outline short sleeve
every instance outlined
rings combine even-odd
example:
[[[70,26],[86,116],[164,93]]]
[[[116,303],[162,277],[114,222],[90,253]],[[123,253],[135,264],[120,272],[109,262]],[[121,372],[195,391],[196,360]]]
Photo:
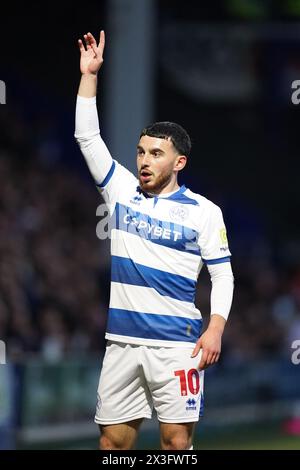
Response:
[[[215,204],[211,203],[207,209],[205,219],[202,223],[198,240],[202,259],[205,264],[215,264],[229,262],[231,254],[229,250],[226,230],[221,209]]]
[[[119,163],[115,160],[112,160],[112,164],[105,178],[100,184],[96,184],[96,186],[103,198],[108,207],[110,214],[112,214],[114,210],[116,204],[120,197],[120,195],[132,190],[138,183],[137,179],[132,173]]]

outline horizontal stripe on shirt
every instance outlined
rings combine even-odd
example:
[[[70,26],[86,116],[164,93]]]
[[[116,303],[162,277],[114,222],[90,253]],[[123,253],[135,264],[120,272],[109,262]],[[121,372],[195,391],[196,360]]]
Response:
[[[201,313],[195,306],[193,303],[181,301],[170,297],[160,295],[155,289],[151,289],[147,287],[111,282],[110,301],[109,306],[113,308],[136,311],[141,311],[145,313],[158,314],[164,313],[164,315],[176,316],[194,319],[201,319]]]
[[[202,326],[202,320],[195,320],[166,315],[160,315],[110,308],[108,318],[107,333],[112,334],[146,338],[160,340],[196,342],[200,335]]]
[[[199,269],[201,261],[201,258],[189,253],[185,253],[178,251],[174,254],[174,250],[165,246],[159,245],[129,233],[115,229],[113,229],[111,233],[111,252],[112,256],[119,256],[132,259],[136,263],[145,264],[149,267],[174,274],[177,274],[197,281]]]
[[[153,288],[162,295],[168,296],[175,299],[190,302],[194,302],[195,295],[196,281],[182,276],[151,268],[141,264],[135,263],[130,259],[116,256],[112,256],[111,273],[111,281],[126,284],[135,285]]]

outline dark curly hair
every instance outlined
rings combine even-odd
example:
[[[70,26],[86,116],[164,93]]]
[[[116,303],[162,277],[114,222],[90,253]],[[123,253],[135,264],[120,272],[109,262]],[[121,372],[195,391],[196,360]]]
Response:
[[[156,138],[170,139],[178,153],[181,155],[190,156],[191,148],[191,140],[188,134],[184,128],[178,124],[173,122],[166,121],[164,122],[156,122],[144,128],[140,134],[140,138],[143,136],[158,137]]]

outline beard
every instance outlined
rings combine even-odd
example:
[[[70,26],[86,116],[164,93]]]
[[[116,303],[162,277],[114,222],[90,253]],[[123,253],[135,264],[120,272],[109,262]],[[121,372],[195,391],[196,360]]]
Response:
[[[166,171],[161,173],[158,177],[154,177],[152,174],[150,181],[145,182],[141,180],[140,176],[139,175],[139,180],[140,186],[143,191],[151,193],[158,194],[168,185],[171,180],[173,173],[172,171]]]

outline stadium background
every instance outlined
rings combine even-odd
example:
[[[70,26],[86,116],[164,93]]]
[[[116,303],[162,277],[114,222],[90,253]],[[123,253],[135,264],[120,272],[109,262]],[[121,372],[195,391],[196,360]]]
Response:
[[[97,428],[93,423],[96,389],[104,345],[104,335],[109,289],[109,242],[97,240],[95,231],[97,223],[96,208],[101,202],[73,138],[75,97],[80,76],[76,40],[89,30],[97,36],[101,27],[107,31],[105,64],[101,74],[98,99],[102,132],[115,157],[129,166],[134,164],[134,146],[140,129],[151,120],[174,120],[185,126],[193,139],[193,153],[181,182],[221,205],[228,228],[236,288],[231,317],[224,336],[223,352],[219,365],[206,372],[206,415],[197,429],[196,448],[239,449],[300,448],[300,366],[292,363],[292,342],[300,338],[299,156],[299,107],[291,103],[292,81],[300,78],[300,1],[227,0],[222,2],[127,0],[90,1],[87,6],[54,1],[42,4],[22,3],[17,9],[7,4],[0,16],[0,79],[6,83],[6,104],[0,107],[0,339],[7,344],[7,365],[0,365],[0,448],[96,448]],[[153,420],[142,427],[139,448],[155,448],[158,444],[157,424]],[[209,311],[209,278],[203,271],[200,277],[197,303],[206,319]]]

